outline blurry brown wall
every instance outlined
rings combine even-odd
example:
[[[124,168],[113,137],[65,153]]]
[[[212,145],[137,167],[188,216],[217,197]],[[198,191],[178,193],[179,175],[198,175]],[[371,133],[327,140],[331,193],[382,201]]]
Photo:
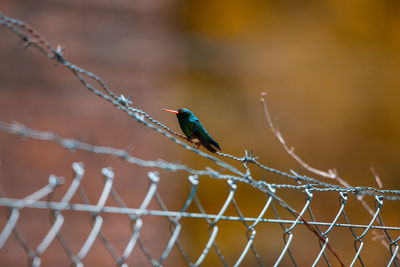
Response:
[[[370,169],[372,165],[381,177],[385,188],[399,189],[400,113],[400,49],[400,18],[398,1],[225,1],[14,1],[2,0],[0,7],[5,15],[21,19],[39,31],[53,44],[65,47],[64,54],[70,61],[100,76],[117,94],[132,95],[132,103],[179,132],[176,117],[161,112],[161,108],[191,108],[227,153],[242,155],[245,149],[252,150],[269,166],[287,171],[291,169],[305,173],[283,150],[268,129],[259,102],[260,92],[266,91],[269,108],[287,141],[296,147],[296,152],[314,167],[322,169],[336,168],[341,176],[353,185],[377,186]],[[164,159],[202,167],[208,164],[153,132],[140,126],[128,117],[90,93],[64,68],[57,66],[30,48],[24,50],[18,39],[5,28],[0,27],[0,119],[7,122],[16,121],[37,129],[54,131],[63,136],[84,140],[91,143],[125,148],[132,144],[132,154],[147,159]],[[50,144],[34,141],[22,141],[17,137],[0,132],[0,184],[9,197],[22,198],[44,185],[50,172],[65,177],[71,182],[71,162],[83,161],[87,169],[84,186],[94,204],[102,189],[101,167],[112,166],[117,174],[115,186],[129,206],[138,206],[148,186],[147,169],[130,166],[116,159],[77,152],[71,153]],[[188,187],[183,185],[184,175],[178,179],[173,174],[164,174],[168,180],[161,180],[160,189],[172,209],[179,209]],[[71,236],[71,247],[78,249],[90,228],[90,217],[71,217],[62,230]],[[31,244],[38,244],[46,229],[39,230],[41,214],[26,212],[19,223]],[[166,228],[158,231],[157,222],[149,220],[143,235],[155,254],[161,253],[164,245],[157,241],[161,238],[168,240],[167,220],[162,225]],[[2,250],[0,260],[6,266],[18,266],[26,262],[22,249],[13,238]],[[127,225],[126,217],[108,216],[109,234],[119,250],[128,239],[115,225]],[[114,262],[97,240],[94,248],[85,261],[91,266],[108,266]],[[69,262],[58,244],[53,246],[44,255],[50,264],[61,261]],[[214,189],[211,181],[198,195],[203,196],[205,208],[215,212],[215,201],[208,192]],[[148,263],[138,251],[134,262],[136,267]],[[388,211],[387,220],[393,224],[399,224],[396,214]],[[74,233],[76,225],[88,228],[78,238]],[[174,266],[178,254],[172,254],[166,266]],[[252,199],[250,189],[242,198]],[[203,245],[192,245],[196,248],[195,257]],[[315,208],[325,210],[324,201]],[[255,173],[256,180],[266,174]],[[252,211],[250,203],[244,208]]]

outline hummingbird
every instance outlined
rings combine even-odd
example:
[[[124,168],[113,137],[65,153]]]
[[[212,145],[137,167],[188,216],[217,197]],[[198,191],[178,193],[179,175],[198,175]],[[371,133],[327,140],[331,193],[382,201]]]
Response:
[[[181,107],[178,111],[167,109],[163,109],[163,111],[170,112],[176,114],[181,128],[184,134],[185,134],[189,141],[196,144],[196,148],[199,148],[200,145],[204,146],[207,150],[214,153],[218,150],[215,149],[221,150],[219,144],[209,135],[196,116],[189,110]]]

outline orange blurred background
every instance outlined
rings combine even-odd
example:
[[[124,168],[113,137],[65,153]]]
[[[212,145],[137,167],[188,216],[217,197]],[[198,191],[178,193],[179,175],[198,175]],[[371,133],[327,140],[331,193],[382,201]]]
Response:
[[[374,168],[381,178],[385,189],[399,189],[400,113],[400,33],[400,3],[396,1],[256,1],[114,1],[18,1],[2,0],[1,10],[5,15],[23,20],[41,33],[51,44],[65,46],[64,55],[71,62],[100,76],[114,92],[132,97],[133,106],[142,109],[174,130],[180,132],[176,117],[160,109],[185,107],[191,109],[226,153],[242,156],[245,149],[253,151],[265,165],[285,171],[293,170],[310,175],[288,156],[268,128],[260,103],[260,92],[267,92],[267,101],[271,114],[289,145],[295,146],[297,154],[312,166],[324,170],[335,168],[341,177],[354,186],[378,186],[370,169]],[[149,160],[163,159],[202,168],[211,164],[138,123],[85,89],[67,69],[57,66],[31,48],[24,50],[17,37],[4,27],[0,27],[0,120],[8,122],[17,121],[35,129],[52,131],[64,136],[95,144],[123,148],[132,147],[132,155]],[[28,140],[0,132],[0,184],[8,197],[22,198],[45,185],[50,174],[66,177],[68,185],[72,179],[71,165],[75,161],[83,161],[86,167],[84,186],[91,202],[96,203],[103,186],[101,168],[111,166],[116,174],[115,187],[129,207],[139,207],[148,187],[147,169],[130,165],[114,158],[76,151],[71,153],[54,144]],[[159,190],[169,209],[179,210],[190,192],[186,173],[168,173],[161,171]],[[266,224],[260,227],[255,243],[267,266],[275,261],[283,247],[281,231],[278,225]],[[222,221],[219,243],[229,263],[233,263],[245,245],[245,227]],[[217,213],[227,195],[226,183],[203,177],[198,192],[207,213]],[[90,229],[90,215],[65,212],[66,221],[61,230],[69,236],[74,253],[82,245]],[[198,257],[207,240],[207,225],[188,220],[183,222],[182,238],[192,260]],[[38,244],[48,230],[40,228],[48,211],[24,210],[18,225],[33,248]],[[160,255],[169,237],[168,221],[146,218],[142,236],[155,255]],[[129,237],[129,222],[126,217],[106,214],[104,230],[118,250],[122,251]],[[257,216],[266,200],[265,195],[243,185],[237,193],[237,202],[246,216]],[[15,238],[10,238],[0,253],[0,266],[18,266],[27,262],[27,256]],[[319,220],[331,222],[338,208],[337,194],[316,194],[322,199],[312,204]],[[83,262],[91,266],[108,266],[115,263],[99,240]],[[314,236],[315,248],[304,247],[300,237],[310,233],[299,230],[297,259],[300,266],[307,264],[318,255],[317,241]],[[43,267],[69,261],[59,244],[52,244],[43,256]],[[353,238],[347,230],[334,242],[348,264],[354,255]],[[371,238],[368,266],[377,266],[389,259],[389,252]],[[354,223],[368,224],[370,217],[353,196],[349,212]],[[383,212],[386,225],[399,226],[398,203],[386,201]],[[281,196],[300,211],[304,204],[304,195],[291,191],[283,191]],[[253,178],[289,184],[288,179],[254,170]],[[136,247],[129,262],[133,266],[151,265]],[[165,266],[186,266],[175,250],[166,261]],[[203,265],[210,266],[221,264],[213,251]],[[257,262],[249,256],[242,265],[252,266]],[[6,224],[6,216],[1,216],[1,228]],[[60,187],[59,197],[67,189]],[[153,202],[151,208],[160,209]],[[291,262],[286,258],[283,266]],[[119,225],[127,232],[119,231]]]

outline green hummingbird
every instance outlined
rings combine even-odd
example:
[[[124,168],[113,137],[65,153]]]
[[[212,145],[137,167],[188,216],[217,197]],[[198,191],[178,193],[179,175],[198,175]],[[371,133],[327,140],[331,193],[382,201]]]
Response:
[[[219,144],[209,135],[196,116],[189,110],[181,107],[178,111],[166,109],[163,109],[163,111],[170,112],[176,114],[181,128],[183,132],[186,136],[190,142],[194,143],[198,146],[195,148],[199,148],[200,145],[202,145],[209,151],[214,153],[218,150],[215,149],[221,150]]]

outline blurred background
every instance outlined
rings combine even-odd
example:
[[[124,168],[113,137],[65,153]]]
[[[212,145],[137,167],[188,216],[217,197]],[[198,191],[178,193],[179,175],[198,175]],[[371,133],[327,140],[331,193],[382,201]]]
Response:
[[[71,62],[100,76],[114,92],[132,97],[133,106],[142,109],[174,130],[181,132],[176,117],[160,109],[185,107],[191,109],[226,153],[242,156],[245,149],[251,150],[268,166],[285,171],[293,170],[310,175],[289,157],[268,128],[260,103],[260,92],[266,92],[269,109],[287,142],[296,148],[295,152],[313,167],[324,170],[335,168],[341,177],[353,186],[378,186],[370,169],[374,168],[381,178],[385,189],[399,189],[400,113],[400,31],[400,2],[391,0],[251,1],[181,1],[175,0],[153,1],[95,1],[1,0],[0,9],[5,15],[23,20],[41,33],[51,44],[65,46],[64,55]],[[31,48],[24,50],[18,38],[4,27],[0,27],[0,120],[8,122],[16,121],[36,129],[53,131],[64,137],[74,138],[94,144],[132,149],[132,155],[149,160],[163,159],[202,168],[211,164],[138,123],[85,89],[67,69],[58,66]],[[148,187],[147,169],[130,165],[114,158],[76,151],[71,153],[53,144],[30,140],[0,132],[0,185],[8,197],[22,198],[45,185],[50,174],[66,177],[67,185],[72,179],[71,165],[75,160],[84,162],[86,170],[84,185],[91,202],[96,203],[103,186],[100,168],[111,166],[116,174],[115,187],[129,207],[139,207]],[[170,210],[180,210],[190,189],[186,173],[161,173],[160,192]],[[273,264],[283,247],[282,235],[278,225],[263,224],[254,243],[264,262]],[[245,246],[245,228],[227,221],[217,240],[228,262],[233,263]],[[37,246],[50,226],[43,229],[43,216],[49,216],[47,211],[24,210],[18,224],[31,247]],[[204,177],[199,188],[199,194],[207,213],[217,213],[227,196],[226,183]],[[90,230],[90,215],[65,212],[66,220],[62,230],[69,238],[68,242],[77,252]],[[168,222],[146,217],[142,237],[154,255],[160,255],[169,237]],[[206,223],[201,224],[188,220],[183,223],[182,241],[193,260],[198,257],[208,238]],[[243,186],[237,192],[237,202],[246,216],[257,216],[266,200],[265,194]],[[105,233],[120,252],[130,236],[115,226],[125,227],[129,233],[129,220],[124,217],[105,215]],[[324,194],[312,204],[318,220],[332,222],[338,207],[337,194]],[[28,260],[15,238],[10,238],[0,253],[0,266],[20,266]],[[111,266],[114,262],[100,241],[96,241],[84,262],[91,266]],[[349,264],[354,254],[351,232],[343,229],[331,242]],[[296,258],[302,267],[318,254],[317,240],[307,248],[300,237],[310,233],[299,229]],[[389,252],[371,237],[368,266],[379,266],[389,258]],[[54,242],[43,256],[43,266],[52,266],[56,263],[69,262],[60,245]],[[383,212],[386,225],[399,226],[398,203],[386,201]],[[371,217],[352,196],[352,223],[367,224]],[[304,204],[304,194],[288,191],[282,193],[285,200],[299,210]],[[133,267],[151,265],[137,248],[129,261]],[[254,169],[253,178],[283,183],[290,181]],[[166,261],[165,266],[186,266],[175,250]],[[214,250],[206,259],[204,266],[221,266]],[[242,265],[253,266],[256,260],[249,256]],[[6,216],[0,216],[1,228],[6,222]],[[282,266],[291,262],[286,256]],[[60,188],[59,196],[66,191]],[[151,208],[160,209],[153,203]]]

